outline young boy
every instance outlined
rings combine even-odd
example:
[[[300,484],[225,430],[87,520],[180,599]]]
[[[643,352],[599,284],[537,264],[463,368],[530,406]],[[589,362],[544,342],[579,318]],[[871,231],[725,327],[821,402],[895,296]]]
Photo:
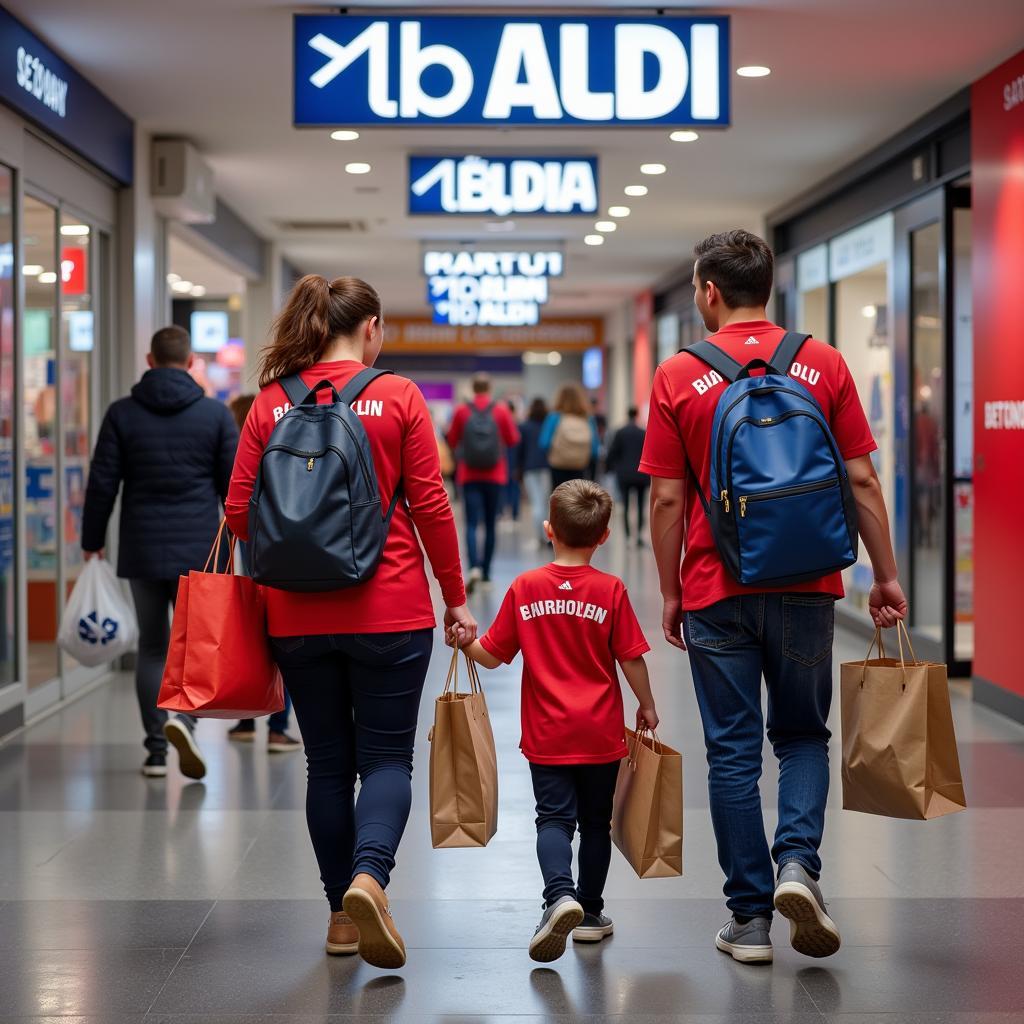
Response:
[[[528,949],[533,960],[550,963],[563,954],[569,933],[579,942],[598,942],[612,933],[613,923],[604,913],[602,895],[610,863],[612,804],[620,760],[626,755],[622,698],[615,666],[617,661],[640,704],[636,722],[654,728],[659,724],[643,654],[649,650],[622,581],[589,565],[597,548],[607,540],[613,499],[593,481],[571,480],[554,489],[544,530],[554,547],[555,561],[516,578],[487,634],[464,648],[467,655],[487,669],[510,663],[520,649],[523,655],[521,748],[530,765],[537,808],[537,853],[544,881],[545,910]],[[571,843],[577,827],[580,833],[578,884],[573,880]]]

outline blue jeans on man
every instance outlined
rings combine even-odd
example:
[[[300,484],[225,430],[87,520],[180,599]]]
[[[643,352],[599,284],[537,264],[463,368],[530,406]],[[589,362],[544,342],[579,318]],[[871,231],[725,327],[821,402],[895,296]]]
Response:
[[[729,910],[741,917],[772,917],[775,880],[772,861],[780,868],[788,861],[796,860],[817,880],[821,871],[820,850],[829,782],[827,721],[832,697],[832,648],[834,624],[834,598],[826,594],[794,593],[790,594],[753,594],[728,598],[706,608],[685,613],[685,635],[707,747],[711,815]],[[767,687],[767,735],[780,766],[778,793],[778,823],[771,851],[765,836],[759,787],[765,726],[761,706],[761,675]]]
[[[467,537],[467,553],[471,569],[479,569],[485,581],[490,579],[492,562],[496,544],[496,525],[505,485],[497,483],[474,481],[463,484]],[[482,526],[484,530],[484,540],[482,552],[478,543],[478,530]]]

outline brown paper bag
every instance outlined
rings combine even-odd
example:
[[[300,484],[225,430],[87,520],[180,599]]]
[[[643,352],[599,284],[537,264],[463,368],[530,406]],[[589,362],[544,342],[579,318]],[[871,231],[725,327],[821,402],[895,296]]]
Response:
[[[429,771],[431,834],[433,848],[485,846],[497,831],[498,781],[495,745],[485,699],[474,663],[466,657],[467,672],[470,688],[468,693],[458,693],[458,674],[459,650],[455,649],[443,693],[435,702],[435,720],[429,735],[431,745]]]
[[[620,765],[613,805],[612,836],[614,842],[640,878],[672,877],[683,874],[682,857],[683,815],[682,760],[680,753],[666,746],[645,730],[638,733],[626,729],[628,756]]]
[[[898,818],[929,819],[966,809],[966,803],[950,706],[946,666],[916,661],[906,628],[901,621],[897,631],[900,659],[886,658],[879,629],[864,661],[841,664],[842,759],[843,808]],[[906,660],[902,644],[905,636],[912,660]],[[869,658],[876,643],[880,658]]]

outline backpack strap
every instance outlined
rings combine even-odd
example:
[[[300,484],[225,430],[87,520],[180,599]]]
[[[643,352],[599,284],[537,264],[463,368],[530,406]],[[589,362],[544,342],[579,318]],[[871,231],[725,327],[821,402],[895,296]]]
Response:
[[[389,369],[366,368],[355,375],[345,386],[340,393],[339,401],[350,406],[355,401],[367,386],[379,377],[394,373]]]
[[[790,367],[803,344],[812,336],[794,332],[786,332],[777,347],[769,362],[768,370],[782,376],[788,376]]]
[[[302,403],[309,393],[310,389],[302,380],[300,374],[296,373],[279,379],[278,383],[281,385],[285,392],[290,404],[293,408],[298,406]]]
[[[742,368],[740,364],[730,356],[708,340],[702,340],[683,350],[690,353],[716,370],[730,384],[736,380]]]

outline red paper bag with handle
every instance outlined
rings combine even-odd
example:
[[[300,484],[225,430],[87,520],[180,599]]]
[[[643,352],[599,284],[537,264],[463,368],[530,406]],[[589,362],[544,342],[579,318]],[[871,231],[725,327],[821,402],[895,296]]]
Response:
[[[271,655],[267,633],[265,598],[261,587],[249,578],[233,574],[234,537],[224,546],[225,526],[223,522],[203,572],[194,571],[180,578],[167,659],[158,700],[158,707],[199,717],[233,719],[261,717],[281,710],[284,705],[283,682]],[[218,571],[224,549],[228,556],[225,571]]]

